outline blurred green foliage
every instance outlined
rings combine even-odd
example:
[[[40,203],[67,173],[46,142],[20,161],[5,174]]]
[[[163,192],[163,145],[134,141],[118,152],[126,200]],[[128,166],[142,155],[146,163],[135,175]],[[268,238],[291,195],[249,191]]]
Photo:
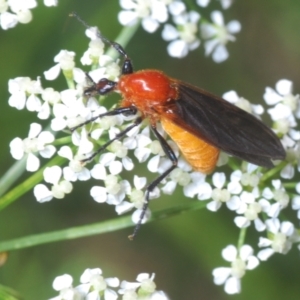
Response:
[[[108,234],[36,247],[10,253],[8,261],[0,270],[0,283],[16,290],[27,300],[46,299],[56,295],[51,286],[54,277],[66,273],[72,274],[77,284],[80,274],[87,268],[101,267],[106,277],[113,276],[133,281],[139,272],[155,272],[157,287],[167,292],[173,300],[186,299],[299,299],[299,252],[295,249],[286,256],[276,255],[253,271],[249,271],[242,282],[242,295],[228,296],[223,292],[223,288],[213,285],[211,272],[213,268],[226,265],[221,256],[221,251],[227,244],[236,244],[239,232],[233,223],[233,214],[222,208],[218,213],[211,213],[205,210],[191,213],[143,226],[136,240],[130,243],[127,238],[132,229]],[[253,103],[261,103],[265,86],[274,86],[279,79],[286,78],[295,82],[295,91],[299,91],[300,62],[300,40],[299,35],[300,1],[253,0],[249,1],[237,1],[225,14],[225,21],[236,19],[242,23],[242,31],[237,36],[237,42],[229,44],[230,59],[219,65],[203,55],[203,47],[191,53],[187,58],[179,60],[169,57],[166,52],[166,43],[160,38],[160,32],[151,35],[140,29],[126,49],[132,58],[136,69],[149,68],[160,68],[171,76],[199,86],[219,95],[233,89]],[[67,15],[75,9],[90,25],[97,25],[108,38],[115,39],[121,27],[117,22],[118,1],[102,0],[62,0],[57,8],[46,8],[41,4],[33,11],[34,19],[31,23],[0,32],[0,52],[1,158],[1,175],[5,172],[14,161],[9,154],[9,143],[15,136],[26,137],[30,123],[36,120],[33,113],[18,111],[8,106],[7,83],[9,79],[21,76],[38,77],[53,65],[53,58],[61,49],[74,50],[77,54],[77,63],[88,43],[83,27]],[[113,206],[95,204],[88,193],[91,184],[77,182],[73,193],[63,200],[56,200],[43,204],[37,203],[31,191],[0,213],[0,239],[3,240],[91,223],[115,217]],[[151,204],[152,209],[170,206],[192,200],[184,197],[179,188],[175,195],[162,197]],[[62,77],[54,82],[43,82],[44,87],[52,86],[58,90],[66,87]],[[246,241],[256,246],[258,234],[250,230]],[[135,174],[148,176],[144,165],[135,168]],[[201,13],[209,18],[210,8]],[[132,178],[132,173],[123,175]]]

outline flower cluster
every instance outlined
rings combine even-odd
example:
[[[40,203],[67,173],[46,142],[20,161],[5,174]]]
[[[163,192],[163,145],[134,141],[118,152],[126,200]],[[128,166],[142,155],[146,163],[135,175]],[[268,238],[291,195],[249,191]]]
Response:
[[[80,277],[80,284],[77,286],[73,286],[73,278],[68,274],[66,274],[56,277],[53,283],[53,289],[60,293],[59,295],[49,300],[93,300],[98,300],[102,299],[107,300],[128,299],[137,300],[167,300],[169,299],[163,291],[157,291],[154,280],[155,274],[150,275],[146,273],[142,273],[137,276],[136,282],[121,281],[117,278],[104,278],[101,269],[97,268],[93,269],[86,269]]]
[[[135,166],[134,161],[147,164],[148,170],[159,175],[164,173],[171,165],[159,142],[153,139],[146,121],[127,132],[122,140],[117,139],[107,147],[100,147],[108,141],[113,139],[131,124],[134,117],[122,115],[98,117],[107,112],[107,105],[103,106],[104,98],[95,96],[83,97],[84,91],[92,79],[95,83],[102,77],[117,81],[121,70],[118,63],[104,53],[104,44],[95,33],[95,29],[89,29],[86,33],[90,39],[89,48],[81,58],[81,63],[86,66],[92,66],[88,78],[84,71],[76,65],[74,52],[63,50],[54,58],[55,65],[43,73],[47,81],[55,80],[62,73],[65,77],[69,86],[66,90],[56,91],[50,87],[44,88],[39,78],[35,81],[23,76],[9,80],[10,105],[20,110],[26,109],[36,114],[38,119],[50,121],[47,130],[43,130],[39,123],[31,123],[28,137],[24,139],[16,138],[10,144],[11,154],[16,159],[26,158],[26,169],[32,173],[40,168],[40,157],[49,159],[56,153],[61,160],[61,164],[53,164],[43,170],[44,183],[37,184],[34,189],[34,194],[38,202],[46,202],[54,198],[61,199],[71,192],[76,181],[97,180],[97,184],[91,188],[90,193],[95,202],[113,205],[118,215],[133,210],[132,219],[136,224],[139,220],[144,200],[144,190],[148,179],[134,175],[132,181],[121,178],[122,170],[133,170]],[[248,269],[252,269],[258,265],[258,259],[265,260],[275,253],[286,254],[294,244],[300,241],[294,224],[282,218],[282,210],[292,209],[300,219],[300,184],[291,181],[300,170],[299,131],[300,107],[299,95],[293,95],[292,84],[289,80],[283,79],[278,82],[275,89],[267,88],[264,96],[275,131],[281,139],[288,155],[284,162],[275,162],[275,168],[268,171],[254,165],[243,163],[239,168],[225,153],[220,156],[218,166],[222,166],[228,161],[233,171],[227,175],[220,169],[215,173],[207,176],[194,171],[188,163],[179,155],[179,151],[175,143],[167,139],[170,146],[179,159],[178,166],[150,194],[150,199],[158,198],[161,193],[172,195],[178,185],[183,187],[184,196],[195,197],[200,201],[206,201],[207,209],[214,212],[218,211],[222,205],[234,212],[234,223],[243,232],[252,224],[259,234],[258,245],[261,249],[255,258],[251,247],[241,243],[237,249],[231,246],[223,250],[223,257],[232,264],[230,268],[216,268],[213,274],[216,284],[225,284],[225,292],[236,293],[241,290],[240,280]],[[128,12],[138,12],[158,21],[153,7],[145,10],[144,3],[163,5],[170,11],[178,9],[183,2],[177,1],[121,1]],[[249,101],[238,96],[237,92],[231,91],[223,95],[226,100],[261,118],[264,112],[262,105],[251,105]],[[72,295],[80,291],[72,289],[69,277],[67,286],[60,289]],[[183,19],[191,21],[197,15],[188,12]],[[223,19],[218,14],[214,14],[215,22],[221,24]],[[158,126],[158,131],[166,138],[162,128]],[[148,219],[151,213],[148,209],[144,221]],[[209,37],[210,28],[203,28]],[[180,11],[176,17],[184,17]],[[100,148],[100,152],[94,156],[95,151]],[[216,44],[212,49],[219,51]],[[127,290],[122,284],[120,289]]]
[[[205,55],[212,55],[213,60],[218,63],[225,61],[229,55],[225,45],[231,41],[235,41],[235,34],[241,30],[241,24],[237,21],[231,21],[226,25],[221,11],[213,11],[211,14],[211,21],[207,20],[200,15],[197,11],[189,10],[185,3],[179,0],[150,0],[146,1],[120,0],[120,4],[123,10],[119,14],[119,21],[122,25],[127,26],[133,25],[140,20],[143,28],[147,31],[151,33],[155,32],[163,23],[162,38],[169,43],[167,49],[170,56],[180,58],[184,57],[191,51],[199,47],[202,38],[204,41]],[[229,8],[231,4],[232,0],[222,0],[221,5],[223,9]],[[198,0],[197,3],[200,7],[205,7],[209,4],[210,0]]]
[[[25,24],[31,22],[32,16],[31,10],[37,6],[37,0],[0,0],[0,25],[2,29],[6,30],[15,27],[19,23]],[[44,0],[44,5],[49,7],[52,6],[57,6],[58,0]]]

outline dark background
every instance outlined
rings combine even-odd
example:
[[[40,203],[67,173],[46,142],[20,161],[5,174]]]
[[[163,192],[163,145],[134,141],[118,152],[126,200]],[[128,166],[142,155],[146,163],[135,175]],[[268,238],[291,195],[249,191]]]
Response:
[[[155,272],[158,288],[167,292],[171,299],[299,299],[299,252],[295,249],[286,256],[276,255],[255,270],[248,272],[242,282],[242,295],[228,296],[223,292],[223,288],[213,285],[211,272],[215,267],[228,266],[221,257],[221,249],[230,244],[236,244],[239,231],[233,223],[233,214],[222,208],[218,213],[211,213],[206,210],[193,212],[144,226],[135,242],[129,242],[127,237],[131,229],[92,237],[35,247],[10,253],[9,259],[0,271],[0,283],[16,289],[26,299],[45,299],[57,295],[51,288],[54,277],[66,273],[72,274],[77,285],[81,273],[87,268],[101,267],[105,277],[116,276],[133,282],[137,274],[143,272]],[[300,13],[300,1],[253,0],[249,1],[237,1],[225,14],[226,22],[235,18],[242,23],[242,31],[237,36],[237,41],[228,45],[230,58],[222,64],[216,64],[209,58],[205,58],[203,47],[191,53],[187,58],[179,60],[169,57],[166,52],[166,43],[160,38],[160,31],[152,35],[140,29],[126,48],[133,60],[136,69],[149,68],[160,68],[171,76],[199,86],[220,95],[229,90],[233,89],[253,103],[260,103],[266,86],[273,87],[279,79],[286,78],[294,81],[295,91],[299,91],[299,77],[300,39],[299,35]],[[63,48],[77,53],[77,62],[87,47],[88,40],[84,35],[84,28],[67,15],[75,9],[90,25],[97,25],[108,38],[115,39],[121,28],[117,21],[118,1],[64,0],[55,8],[47,8],[40,4],[38,8],[33,10],[34,20],[26,25],[20,25],[7,31],[0,31],[0,53],[1,157],[0,166],[2,175],[14,162],[9,152],[9,142],[16,136],[27,137],[30,122],[36,121],[35,114],[25,111],[18,111],[8,106],[7,83],[9,79],[21,76],[28,76],[34,79],[53,66],[53,57]],[[46,232],[105,220],[116,216],[112,207],[95,203],[88,194],[92,182],[86,183],[76,182],[74,192],[63,200],[53,200],[49,203],[38,204],[31,191],[0,213],[0,239],[5,240],[30,234]],[[188,201],[179,189],[173,196],[163,196],[152,204],[153,210]],[[43,82],[44,87],[52,86],[58,90],[66,88],[64,81],[61,76],[56,82]],[[258,243],[258,234],[250,229],[246,242],[254,246]],[[212,7],[219,8],[218,3],[213,0],[213,5],[201,13],[208,18]],[[148,174],[143,165],[135,169],[140,176]],[[122,176],[132,178],[132,174],[124,172]]]

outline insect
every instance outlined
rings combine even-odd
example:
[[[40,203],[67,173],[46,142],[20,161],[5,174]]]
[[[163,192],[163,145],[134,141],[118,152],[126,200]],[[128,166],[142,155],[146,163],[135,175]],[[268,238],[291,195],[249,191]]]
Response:
[[[148,206],[150,193],[168,174],[177,167],[178,159],[172,149],[164,138],[157,130],[157,123],[161,123],[164,130],[178,146],[182,154],[194,169],[203,173],[210,173],[215,167],[221,150],[229,154],[257,165],[269,168],[273,166],[271,159],[277,159],[281,160],[285,158],[285,151],[280,141],[273,131],[255,117],[221,98],[199,88],[168,76],[160,70],[150,69],[134,71],[131,59],[121,45],[106,38],[97,30],[97,36],[116,50],[124,59],[122,67],[122,73],[117,83],[106,78],[100,79],[97,83],[93,82],[91,77],[87,75],[94,84],[85,90],[85,95],[97,94],[104,95],[117,90],[122,96],[119,107],[106,113],[99,115],[76,127],[73,130],[98,118],[122,114],[127,115],[135,115],[139,112],[140,114],[131,125],[121,132],[113,139],[107,142],[90,157],[83,161],[89,161],[115,140],[122,138],[125,134],[138,125],[145,119],[149,119],[152,131],[160,143],[163,150],[173,164],[146,187],[144,204],[139,221],[129,239],[133,239],[140,227]],[[76,13],[72,13],[85,27],[90,28],[88,24],[79,17]]]

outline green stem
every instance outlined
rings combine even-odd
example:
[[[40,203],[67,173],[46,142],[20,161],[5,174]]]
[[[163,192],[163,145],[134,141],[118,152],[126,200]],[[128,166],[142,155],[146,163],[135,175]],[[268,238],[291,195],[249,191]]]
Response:
[[[0,243],[0,252],[9,251],[31,247],[48,243],[62,241],[84,237],[105,233],[114,231],[134,226],[131,219],[131,216],[125,216],[123,217],[118,217],[112,220],[81,226],[71,228],[63,230],[55,231],[47,233],[37,234],[19,238],[6,241]],[[188,202],[187,204],[174,207],[153,212],[150,222],[154,221],[163,219],[183,213],[204,208],[205,208],[207,202],[199,201],[194,201],[192,202]]]
[[[261,178],[260,181],[263,182],[269,179],[270,178],[274,177],[275,174],[279,172],[286,166],[288,162],[284,161],[283,161],[278,164],[278,165],[266,172],[264,174]]]
[[[247,228],[241,228],[240,232],[237,246],[237,247],[239,251],[244,244],[245,242]]]
[[[10,204],[16,200],[28,191],[30,190],[43,179],[43,172],[46,167],[56,165],[62,165],[66,160],[65,158],[58,156],[56,156],[31,176],[23,182],[11,190],[6,194],[0,198],[0,211]]]
[[[22,158],[22,159],[14,163],[6,173],[1,177],[0,182],[0,196],[2,196],[13,184],[20,176],[24,173],[26,165],[26,158]]]

